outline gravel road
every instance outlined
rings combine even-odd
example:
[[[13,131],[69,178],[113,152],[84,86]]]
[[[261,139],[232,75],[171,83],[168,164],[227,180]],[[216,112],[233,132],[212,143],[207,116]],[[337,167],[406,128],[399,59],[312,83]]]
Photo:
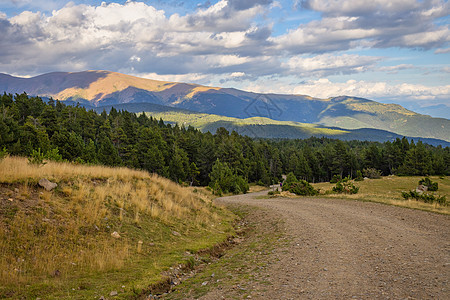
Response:
[[[249,298],[260,299],[450,299],[448,283],[450,278],[450,217],[443,215],[373,203],[333,199],[305,198],[283,198],[259,199],[254,197],[264,195],[268,192],[262,192],[221,198],[217,201],[227,204],[241,204],[261,207],[284,219],[286,242],[270,254],[268,267],[256,274],[257,278],[265,278],[264,285],[257,280],[251,283],[251,290]],[[224,291],[212,290],[202,298],[207,299],[228,298]]]

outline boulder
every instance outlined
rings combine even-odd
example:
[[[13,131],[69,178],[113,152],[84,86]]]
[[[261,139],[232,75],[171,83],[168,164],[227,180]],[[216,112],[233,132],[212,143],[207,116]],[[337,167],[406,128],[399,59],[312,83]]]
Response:
[[[45,189],[45,190],[50,191],[57,187],[57,184],[49,181],[48,179],[44,178],[43,178],[39,180],[38,184]]]
[[[423,185],[419,185],[417,188],[417,190],[419,190],[423,192],[428,191],[428,186]]]
[[[111,235],[112,237],[117,239],[120,238],[120,234],[116,231],[112,232]]]

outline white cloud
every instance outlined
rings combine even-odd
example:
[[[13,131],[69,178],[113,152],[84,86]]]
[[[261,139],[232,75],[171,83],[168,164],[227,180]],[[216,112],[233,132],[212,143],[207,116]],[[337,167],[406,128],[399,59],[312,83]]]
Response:
[[[266,78],[261,78],[254,82],[246,82],[244,89],[255,92],[270,93],[277,93],[307,95],[319,98],[327,98],[339,96],[348,96],[361,97],[386,102],[393,101],[399,103],[409,103],[413,102],[423,106],[428,104],[440,104],[438,103],[448,104],[448,95],[450,95],[450,85],[434,86],[427,86],[419,84],[409,84],[405,83],[399,84],[395,84],[383,81],[377,81],[349,80],[345,82],[333,82],[326,78],[306,81],[300,84],[282,79]]]
[[[391,84],[387,82],[373,82],[350,80],[346,82],[339,83],[333,82],[327,79],[318,79],[320,80],[310,81],[293,89],[294,93],[313,95],[317,97],[326,98],[341,95],[364,97],[372,99],[384,98],[388,97],[397,98],[402,97],[410,99],[425,100],[429,100],[439,98],[446,98],[450,93],[450,85],[432,87],[418,84],[409,84],[405,83],[399,84]]]
[[[195,11],[182,15],[176,13],[169,15],[164,11],[142,2],[128,1],[123,4],[103,2],[100,6],[69,4],[50,13],[25,11],[11,18],[0,11],[0,72],[33,75],[51,71],[75,71],[87,69],[101,69],[117,71],[155,79],[204,84],[227,84],[246,89],[284,93],[301,93],[319,97],[346,94],[371,98],[386,97],[391,93],[398,98],[418,99],[443,98],[449,86],[429,87],[418,85],[399,85],[382,81],[372,82],[358,80],[336,83],[329,81],[326,76],[380,71],[390,74],[415,67],[407,63],[395,66],[377,66],[387,58],[383,57],[349,54],[344,51],[365,48],[404,47],[414,49],[435,49],[436,55],[449,53],[450,30],[447,23],[436,20],[450,13],[450,4],[441,0],[375,0],[371,1],[331,0],[295,1],[307,8],[322,13],[321,18],[292,28],[278,37],[273,34],[270,8],[276,11],[284,10],[279,1],[261,0],[244,1],[232,0],[218,0],[211,5],[200,5]],[[443,73],[448,73],[448,67],[433,67]],[[302,85],[297,82],[307,80]]]
[[[296,74],[306,76],[323,76],[341,74],[359,73],[373,68],[376,63],[381,59],[377,57],[375,57],[344,54],[339,56],[328,54],[323,54],[312,57],[307,57],[295,56],[288,60],[288,62],[282,65],[289,69],[289,74]]]
[[[435,54],[441,54],[450,53],[450,48],[442,48],[435,50]]]
[[[245,76],[245,73],[243,72],[234,72],[230,74],[230,76],[235,78],[237,77],[241,77]]]
[[[131,72],[129,73],[139,77],[156,80],[173,82],[194,83],[204,82],[206,78],[207,80],[208,75],[196,73],[181,74],[173,75],[162,75],[155,73],[142,73],[134,74]]]
[[[413,69],[417,68],[413,65],[411,64],[399,64],[401,65],[388,66],[380,67],[376,70],[380,71],[385,72],[389,74],[396,74],[401,70]]]
[[[418,4],[415,0],[376,0],[366,1],[344,0],[310,0],[308,1],[304,1],[304,7],[325,13],[335,15],[358,15],[368,13],[372,13],[379,10],[397,12],[402,12],[417,8]]]
[[[358,46],[383,48],[396,47],[403,47],[428,49],[439,46],[445,46],[450,39],[450,32],[448,24],[441,26],[437,26],[433,23],[436,19],[450,14],[450,4],[446,1],[439,0],[429,1],[401,0],[394,1],[390,0],[357,1],[349,0],[310,0],[302,2],[303,7],[320,12],[325,15],[322,19],[309,22],[274,39],[280,49],[289,51],[293,53],[302,53],[321,52],[352,49]]]

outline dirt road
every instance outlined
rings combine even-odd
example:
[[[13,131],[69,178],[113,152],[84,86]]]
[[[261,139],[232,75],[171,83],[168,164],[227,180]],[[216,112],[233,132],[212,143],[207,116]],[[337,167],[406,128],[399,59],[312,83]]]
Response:
[[[268,266],[254,275],[257,279],[246,285],[251,288],[245,298],[260,299],[446,299],[450,299],[449,287],[450,271],[450,217],[426,212],[372,203],[332,199],[304,198],[288,199],[284,198],[262,199],[254,198],[267,193],[265,192],[221,198],[220,202],[230,204],[243,204],[261,207],[281,218],[284,222],[286,242],[271,252]],[[202,298],[209,299],[228,298],[226,290],[215,288]]]

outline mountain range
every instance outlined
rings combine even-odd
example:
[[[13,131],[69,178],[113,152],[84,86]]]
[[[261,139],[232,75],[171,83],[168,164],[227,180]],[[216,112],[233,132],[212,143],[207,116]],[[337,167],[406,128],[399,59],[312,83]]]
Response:
[[[237,89],[202,86],[195,84],[171,82],[146,79],[109,71],[85,71],[81,72],[55,72],[28,78],[15,77],[7,74],[0,74],[0,92],[13,93],[26,93],[30,95],[56,99],[72,104],[78,103],[89,108],[94,108],[98,111],[113,106],[121,109],[138,112],[146,112],[151,114],[166,113],[164,120],[193,125],[192,119],[194,115],[205,114],[214,115],[197,127],[203,130],[213,130],[219,126],[234,129],[241,133],[250,132],[255,136],[263,137],[302,138],[305,131],[310,135],[336,136],[334,132],[347,132],[345,139],[390,140],[400,136],[428,139],[433,145],[442,141],[450,142],[450,120],[445,118],[435,118],[414,112],[396,104],[384,104],[367,99],[345,96],[323,99],[302,95],[265,94],[242,91]]]

